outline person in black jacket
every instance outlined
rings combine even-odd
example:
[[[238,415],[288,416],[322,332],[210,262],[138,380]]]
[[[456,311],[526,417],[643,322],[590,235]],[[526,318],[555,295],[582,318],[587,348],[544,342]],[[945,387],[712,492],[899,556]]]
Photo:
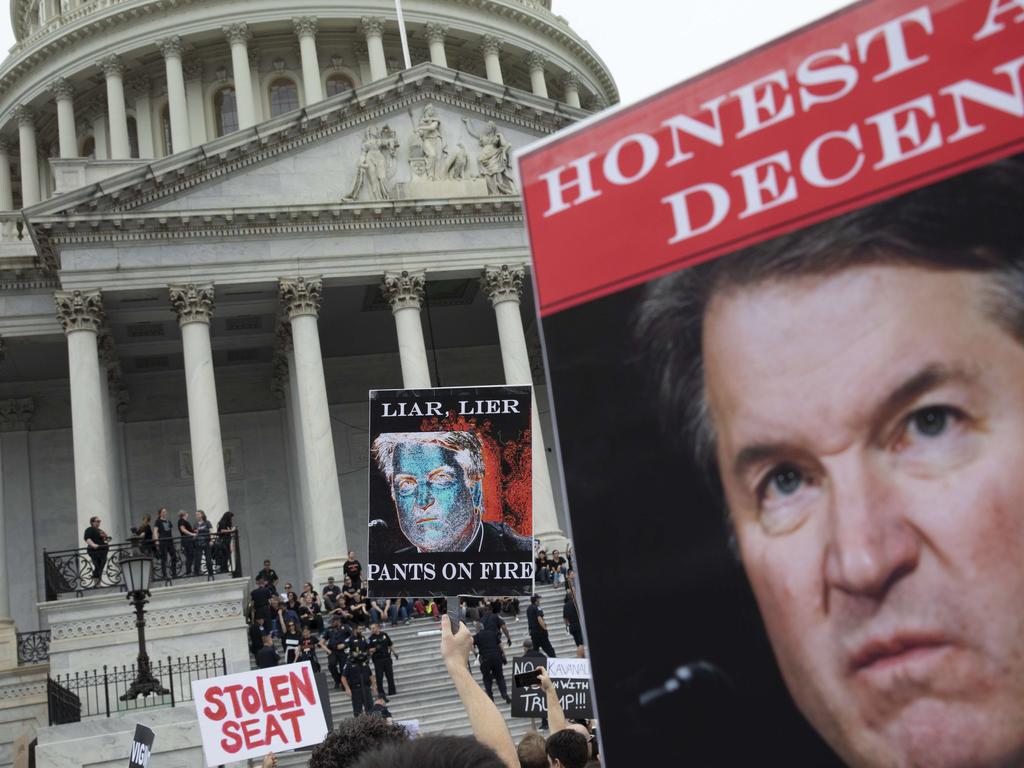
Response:
[[[279,662],[279,656],[277,651],[274,647],[274,639],[268,634],[263,637],[263,646],[255,655],[257,666],[259,668],[267,668],[277,666]]]
[[[367,640],[370,654],[373,663],[377,688],[383,696],[384,692],[384,679],[387,678],[387,695],[392,696],[396,694],[392,656],[397,659],[399,654],[394,650],[394,645],[389,635],[382,631],[379,624],[375,623],[371,625],[371,633]]]
[[[506,660],[497,634],[490,630],[485,629],[478,623],[478,630],[475,635],[473,642],[479,657],[480,669],[483,678],[484,688],[489,698],[493,699],[493,683],[497,682],[498,688],[502,698],[508,703],[512,703],[507,691],[503,668]]]
[[[361,660],[350,659],[344,670],[341,680],[344,690],[352,698],[353,715],[357,716],[364,711],[369,713],[373,705],[373,699],[377,696],[376,686],[367,660],[364,655]]]

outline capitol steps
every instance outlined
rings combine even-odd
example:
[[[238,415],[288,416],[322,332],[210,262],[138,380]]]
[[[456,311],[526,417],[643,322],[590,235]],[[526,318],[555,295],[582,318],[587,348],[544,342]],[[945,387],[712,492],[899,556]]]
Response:
[[[422,734],[471,735],[472,730],[440,657],[440,624],[430,618],[421,618],[403,626],[384,628],[392,638],[400,658],[394,662],[397,695],[390,699],[388,706],[396,720],[418,720]],[[549,629],[549,639],[560,657],[575,657],[575,643],[565,630],[562,615],[564,591],[561,587],[538,585]],[[519,622],[505,616],[506,624],[512,637],[512,646],[504,648],[509,662],[505,667],[506,682],[511,693],[512,681],[511,658],[522,654],[522,641],[528,637],[526,611],[529,603],[527,598],[521,601]],[[495,685],[494,696],[516,742],[532,727],[530,718],[511,718],[509,705],[502,701]],[[343,690],[336,690],[330,682],[330,701],[335,724],[352,716],[351,701]],[[309,753],[287,753],[279,756],[279,767],[307,765]],[[482,680],[476,660],[471,658],[474,679],[482,686]],[[322,671],[327,672],[326,664],[321,653]]]

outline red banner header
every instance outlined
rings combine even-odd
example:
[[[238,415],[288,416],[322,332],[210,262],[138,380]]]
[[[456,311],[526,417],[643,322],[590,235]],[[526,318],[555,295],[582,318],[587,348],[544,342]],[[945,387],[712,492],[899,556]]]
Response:
[[[878,0],[853,7],[638,104],[566,131],[525,150],[518,158],[542,316],[547,315],[927,183],[1024,149],[1024,7],[1012,0]]]

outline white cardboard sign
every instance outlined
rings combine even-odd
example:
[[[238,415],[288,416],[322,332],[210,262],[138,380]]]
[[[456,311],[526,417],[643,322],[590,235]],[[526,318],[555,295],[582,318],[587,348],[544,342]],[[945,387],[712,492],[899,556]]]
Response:
[[[551,679],[559,678],[564,679],[589,679],[591,676],[589,659],[569,658],[556,658],[552,657],[547,659],[546,663],[548,675]]]
[[[327,728],[312,668],[308,661],[245,672],[192,682],[193,699],[196,707],[206,763],[210,767],[262,756],[272,751],[278,752],[321,743],[327,734]]]

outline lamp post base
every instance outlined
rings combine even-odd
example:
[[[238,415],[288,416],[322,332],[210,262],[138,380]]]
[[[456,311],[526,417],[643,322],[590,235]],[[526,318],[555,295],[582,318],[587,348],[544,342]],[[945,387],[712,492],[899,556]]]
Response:
[[[135,700],[139,696],[145,696],[151,694],[161,696],[169,694],[169,690],[163,687],[159,680],[155,679],[147,670],[140,673],[136,679],[125,693],[118,698],[123,701]]]

